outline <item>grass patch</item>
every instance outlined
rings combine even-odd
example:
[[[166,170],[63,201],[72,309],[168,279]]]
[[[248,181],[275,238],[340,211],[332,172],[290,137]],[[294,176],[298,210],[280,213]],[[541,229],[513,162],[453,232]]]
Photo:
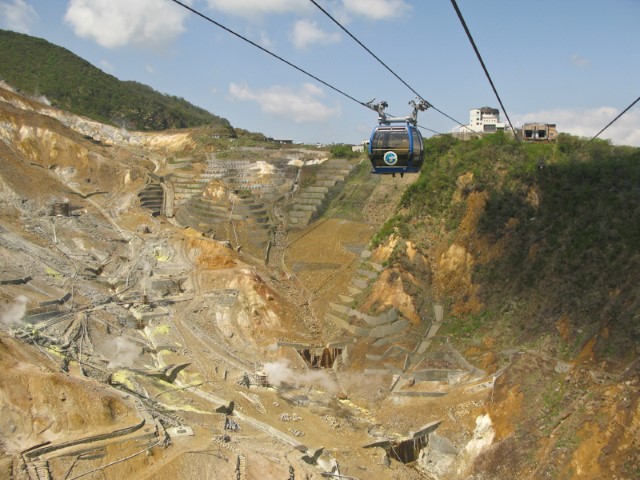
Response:
[[[480,313],[461,316],[451,316],[439,333],[453,337],[456,339],[469,339],[477,337],[480,330],[489,323],[493,316],[490,311],[484,311]]]
[[[379,182],[379,178],[370,174],[370,167],[367,162],[362,162],[356,165],[355,169],[349,177],[346,184],[339,195],[332,199],[326,211],[323,216],[328,217],[333,217],[353,221],[364,221],[364,215],[363,208],[376,186]]]

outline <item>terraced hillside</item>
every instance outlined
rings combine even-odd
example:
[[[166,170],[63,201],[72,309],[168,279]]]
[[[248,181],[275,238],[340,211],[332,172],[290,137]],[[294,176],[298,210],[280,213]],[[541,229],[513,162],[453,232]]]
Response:
[[[227,141],[200,143],[202,132],[122,133],[0,90],[0,366],[0,478],[186,478],[316,478],[396,479],[637,478],[639,417],[635,271],[637,260],[637,150],[596,144],[572,151],[572,138],[531,149],[547,163],[510,157],[521,150],[500,135],[462,144],[446,136],[428,140],[424,172],[418,177],[371,176],[366,159],[334,160],[328,151],[232,145]]]

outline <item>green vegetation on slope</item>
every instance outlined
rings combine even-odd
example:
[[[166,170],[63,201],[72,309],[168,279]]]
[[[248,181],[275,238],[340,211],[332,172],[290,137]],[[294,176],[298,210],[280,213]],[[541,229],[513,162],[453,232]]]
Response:
[[[365,220],[365,213],[363,209],[367,199],[371,197],[376,186],[380,180],[370,173],[371,168],[368,160],[364,160],[356,165],[354,171],[348,179],[348,187],[342,190],[339,195],[332,199],[324,215],[325,217],[339,218],[347,220],[360,222]]]
[[[330,151],[333,158],[357,158],[361,153],[353,151],[352,146],[344,144],[339,144],[341,145],[336,145],[331,147]]]
[[[632,359],[640,339],[640,291],[637,287],[637,273],[640,269],[640,148],[617,147],[601,140],[590,142],[563,133],[555,144],[524,144],[524,150],[513,140],[498,134],[466,142],[443,136],[427,140],[425,163],[419,178],[405,193],[396,213],[374,239],[375,244],[394,231],[435,255],[454,243],[462,244],[474,258],[472,282],[479,287],[482,311],[462,314],[451,322],[451,330],[472,324],[475,337],[488,333],[506,347],[517,345],[539,348],[543,342],[549,353],[574,359],[588,339],[596,338],[595,354],[604,360],[620,364]],[[483,197],[480,217],[473,231],[464,228],[462,221],[469,212],[472,197],[477,198]],[[560,319],[566,319],[573,334],[566,339],[556,333]],[[457,292],[445,292],[454,303]]]
[[[210,125],[219,128],[220,132],[233,135],[233,130],[228,121],[191,104],[182,98],[160,94],[147,86],[133,81],[121,81],[107,74],[65,49],[38,38],[0,29],[0,78],[21,92],[33,96],[44,96],[56,107],[106,123],[125,127],[129,129],[147,131]]]

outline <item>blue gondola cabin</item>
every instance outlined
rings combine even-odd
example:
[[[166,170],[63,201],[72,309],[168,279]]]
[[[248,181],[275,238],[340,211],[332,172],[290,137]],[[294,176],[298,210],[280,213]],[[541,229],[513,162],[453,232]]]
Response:
[[[408,122],[403,124],[381,124],[374,128],[369,143],[369,157],[373,168],[372,173],[379,174],[391,174],[418,173],[422,165],[424,148],[422,136],[416,126]]]

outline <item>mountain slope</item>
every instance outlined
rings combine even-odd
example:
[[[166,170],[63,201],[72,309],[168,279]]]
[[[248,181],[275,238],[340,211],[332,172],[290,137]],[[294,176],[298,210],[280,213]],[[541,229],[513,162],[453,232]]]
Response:
[[[640,148],[616,147],[604,141],[590,142],[563,134],[555,144],[519,144],[501,135],[495,135],[462,143],[446,136],[427,140],[427,157],[420,177],[407,189],[395,214],[373,240],[379,251],[389,252],[387,237],[391,235],[393,250],[385,260],[391,267],[416,273],[411,260],[416,246],[429,260],[429,270],[418,274],[427,286],[414,294],[415,300],[433,298],[444,306],[446,315],[438,334],[464,354],[471,364],[497,375],[488,401],[476,413],[490,416],[494,435],[490,445],[473,460],[464,478],[636,478],[639,472],[638,433],[640,426],[638,383],[638,360],[640,352],[640,292],[637,287],[637,273],[640,266]]]
[[[640,148],[614,147],[605,142],[587,143],[563,134],[557,144],[525,145],[526,156],[514,142],[502,137],[487,138],[464,143],[445,139],[430,139],[427,164],[421,176],[404,194],[400,209],[387,226],[387,233],[392,226],[403,236],[432,251],[442,262],[455,244],[473,257],[472,264],[468,265],[469,283],[465,288],[447,288],[446,276],[442,271],[436,274],[437,287],[441,295],[448,297],[454,312],[461,315],[481,313],[488,317],[500,318],[500,312],[510,310],[512,318],[505,341],[529,342],[546,333],[560,317],[568,318],[573,328],[583,330],[582,338],[572,337],[571,343],[554,345],[569,358],[579,352],[585,340],[604,326],[621,334],[598,344],[598,353],[613,365],[629,361],[635,336],[635,306],[640,305],[640,292],[633,288],[640,259]]]
[[[65,49],[54,45],[44,40],[15,32],[0,30],[0,77],[15,88],[28,95],[43,96],[56,107],[106,123],[125,127],[129,129],[147,131],[210,125],[218,127],[220,131],[233,135],[233,129],[227,120],[212,114],[180,98],[161,94],[147,86],[134,81],[122,81],[102,71]]]
[[[215,153],[217,166],[241,166],[257,156],[264,161],[267,149],[234,149],[229,138],[198,146],[205,136],[188,130],[123,136],[116,129],[78,119],[0,89],[0,346],[5,383],[15,395],[0,398],[0,438],[0,478],[18,478],[26,467],[56,479],[95,475],[107,478],[205,478],[214,471],[221,478],[319,478],[339,464],[344,477],[375,479],[639,478],[640,472],[640,415],[637,277],[640,150],[562,136],[556,144],[520,146],[500,135],[462,143],[445,136],[427,140],[427,159],[421,176],[371,176],[365,159],[330,202],[323,218],[303,230],[286,228],[286,202],[303,200],[302,195],[265,196],[269,189],[246,189],[273,207],[273,243],[268,262],[231,247],[238,238],[240,197],[228,196],[229,237],[205,235],[201,223],[186,229],[165,213],[153,212],[143,204],[152,187],[167,194],[192,186],[199,197],[212,178],[208,154]],[[274,169],[309,158],[300,176],[282,175],[282,193],[329,181],[318,151],[300,153],[284,148],[270,152]],[[246,187],[269,184],[269,168],[258,182],[230,167],[225,181]],[[399,208],[373,242],[374,252],[363,247],[402,194]],[[73,411],[93,401],[96,426]],[[295,372],[310,373],[316,385],[299,382]],[[270,376],[273,388],[264,388],[262,365]],[[71,431],[72,451],[58,436]],[[17,316],[27,313],[26,324],[16,330]],[[45,372],[41,382],[28,372]]]

